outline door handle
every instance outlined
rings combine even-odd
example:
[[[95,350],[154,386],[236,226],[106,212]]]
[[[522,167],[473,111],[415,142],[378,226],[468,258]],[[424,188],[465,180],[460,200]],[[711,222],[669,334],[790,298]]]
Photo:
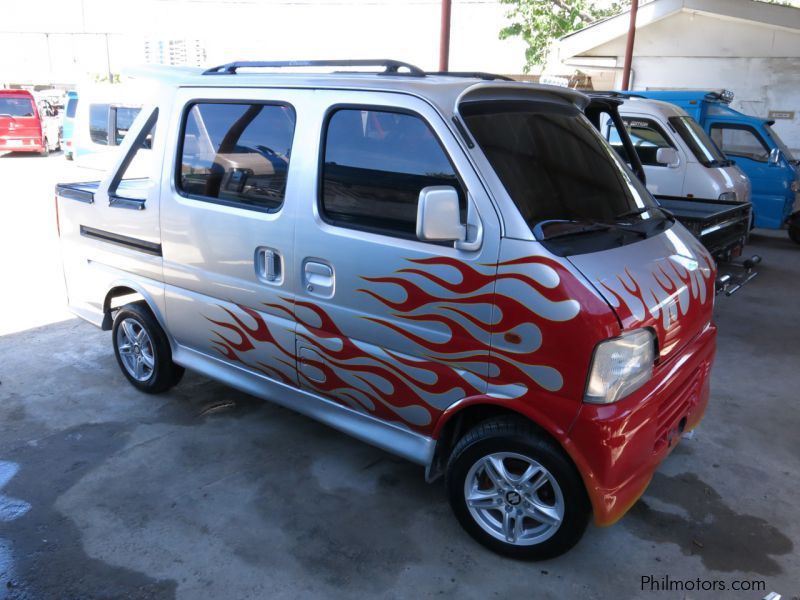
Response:
[[[304,262],[303,269],[303,279],[306,291],[314,295],[325,297],[331,297],[333,294],[335,277],[333,268],[331,265],[315,260],[308,259]]]
[[[262,281],[272,284],[278,284],[282,282],[282,262],[280,253],[274,249],[266,247],[258,247],[256,250],[254,264],[257,277]]]

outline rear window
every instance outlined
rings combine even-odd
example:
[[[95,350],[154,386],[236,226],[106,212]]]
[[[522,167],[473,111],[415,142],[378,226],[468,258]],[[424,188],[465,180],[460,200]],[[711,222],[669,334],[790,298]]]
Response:
[[[13,97],[0,97],[0,115],[6,115],[14,117],[30,117],[34,116],[34,109],[32,100],[30,98],[22,97],[17,98]]]
[[[294,108],[285,104],[245,103],[196,103],[190,107],[185,116],[178,187],[180,191],[193,197],[259,210],[270,211],[278,210],[284,199],[296,118]]]

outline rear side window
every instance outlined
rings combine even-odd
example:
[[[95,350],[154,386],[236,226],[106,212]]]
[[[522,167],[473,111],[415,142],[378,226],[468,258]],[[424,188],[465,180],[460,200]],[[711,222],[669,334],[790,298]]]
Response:
[[[325,219],[338,225],[412,239],[416,239],[416,222],[419,193],[424,187],[442,185],[453,186],[458,190],[463,214],[466,206],[465,195],[453,167],[435,135],[426,123],[418,116],[405,113],[358,109],[338,109],[330,116],[326,127],[322,174],[321,211]]]
[[[136,117],[139,113],[141,109],[138,107],[115,107],[115,141],[116,145],[120,145]]]
[[[90,135],[91,141],[97,144],[105,145],[109,145],[109,133],[108,129],[110,104],[91,104],[89,108],[89,119]]]
[[[665,166],[656,160],[658,149],[663,148],[674,148],[669,139],[660,126],[652,120],[636,118],[624,118],[623,120],[641,161],[643,165],[652,166]]]
[[[279,209],[284,199],[296,117],[293,107],[283,104],[247,103],[203,103],[192,104],[185,115],[178,186],[180,191],[190,196],[253,209],[270,211]]]

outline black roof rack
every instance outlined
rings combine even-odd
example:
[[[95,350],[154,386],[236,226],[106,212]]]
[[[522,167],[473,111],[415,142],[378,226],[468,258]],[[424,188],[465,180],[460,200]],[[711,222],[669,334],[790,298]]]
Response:
[[[516,81],[513,78],[503,75],[477,71],[438,71],[436,72],[426,72],[427,75],[434,75],[458,77],[471,78],[486,80]]]
[[[202,75],[229,75],[236,74],[238,69],[247,68],[281,68],[304,67],[384,67],[383,75],[396,75],[418,77],[424,77],[425,73],[422,69],[408,63],[389,59],[358,59],[354,60],[307,60],[285,61],[239,61],[213,67],[204,71]],[[407,72],[399,71],[407,68]]]

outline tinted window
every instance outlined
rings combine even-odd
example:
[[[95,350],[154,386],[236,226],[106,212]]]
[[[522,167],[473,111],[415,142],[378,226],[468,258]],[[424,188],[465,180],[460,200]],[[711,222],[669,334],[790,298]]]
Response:
[[[332,114],[327,125],[322,178],[322,212],[325,217],[340,225],[410,238],[416,238],[416,221],[419,193],[424,187],[441,185],[454,186],[459,192],[462,208],[466,206],[464,193],[452,166],[433,132],[421,118],[409,114],[371,110],[341,109]]]
[[[66,117],[70,118],[74,118],[75,116],[78,103],[78,98],[69,98],[67,102],[66,109]]]
[[[141,109],[140,108],[124,107],[115,107],[115,141],[116,145],[121,144],[124,138]]]
[[[282,204],[285,193],[295,122],[295,111],[288,105],[225,103],[197,103],[186,114],[179,187],[185,193],[264,210],[275,210]]]
[[[93,143],[108,145],[109,141],[108,128],[109,113],[110,107],[108,104],[92,104],[90,107],[89,121],[90,131],[90,137]]]
[[[723,124],[713,124],[711,130],[711,135],[713,140],[722,150],[725,154],[730,155],[743,157],[758,161],[767,161],[769,154],[769,149],[750,127],[734,127]]]
[[[664,164],[657,161],[656,158],[658,149],[663,148],[672,148],[673,146],[666,135],[658,124],[653,121],[647,119],[631,118],[624,118],[623,120],[634,145],[637,153],[643,165],[656,166],[664,166]]]
[[[470,130],[525,220],[533,230],[541,223],[597,221],[612,222],[619,216],[643,208],[655,208],[653,200],[635,176],[621,167],[613,151],[579,110],[572,105],[533,101],[482,101],[461,104],[461,111]],[[633,218],[645,219],[648,213],[637,214]]]
[[[15,117],[31,117],[34,115],[33,104],[29,98],[0,97],[0,115],[7,115]]]

